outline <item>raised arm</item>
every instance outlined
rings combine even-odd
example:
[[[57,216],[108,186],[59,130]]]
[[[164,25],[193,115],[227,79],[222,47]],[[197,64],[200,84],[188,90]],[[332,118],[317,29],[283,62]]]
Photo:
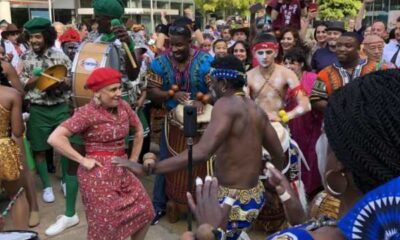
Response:
[[[232,111],[233,106],[229,106],[231,105],[223,99],[220,99],[214,106],[210,122],[208,126],[200,140],[197,144],[193,146],[193,160],[194,164],[202,162],[208,160],[212,156],[225,140],[229,134],[234,120],[234,115]],[[188,160],[187,161],[188,154],[186,150],[180,154],[171,158],[162,161],[156,164],[155,173],[165,173],[177,170],[183,168],[187,166]]]
[[[374,1],[375,0],[365,0],[363,1],[362,2],[362,6],[360,8],[358,13],[356,17],[355,24],[355,30],[358,31],[361,29],[362,25],[362,21],[364,17],[367,3],[370,3]]]

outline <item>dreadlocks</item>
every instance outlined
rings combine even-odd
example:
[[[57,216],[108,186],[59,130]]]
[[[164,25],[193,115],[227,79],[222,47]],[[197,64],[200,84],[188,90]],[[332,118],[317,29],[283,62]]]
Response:
[[[363,192],[367,192],[386,182],[391,179],[400,175],[400,79],[400,70],[376,71],[352,82],[334,93],[330,98],[325,114],[325,128],[329,143],[337,158],[353,174],[356,186]]]

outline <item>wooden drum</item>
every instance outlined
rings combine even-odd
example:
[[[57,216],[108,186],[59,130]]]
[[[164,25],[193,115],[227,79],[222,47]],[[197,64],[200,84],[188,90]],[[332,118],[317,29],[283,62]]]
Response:
[[[166,193],[169,199],[167,206],[167,215],[170,222],[173,223],[178,221],[180,216],[180,212],[185,212],[187,208],[187,198],[186,196],[188,180],[188,174],[186,169],[182,169],[165,175],[166,181]],[[165,135],[169,152],[169,156],[174,156],[182,152],[187,149],[186,140],[183,130],[183,112],[183,106],[178,106],[176,110],[169,113],[165,119]],[[207,174],[207,162],[193,166],[193,182],[192,193],[195,197],[195,178],[198,177],[204,178]],[[201,134],[205,129],[208,122],[204,119],[205,115],[198,118],[198,135],[192,139],[195,145],[200,140]],[[205,114],[211,116],[211,112],[212,108],[210,104],[205,107]],[[181,114],[182,111],[182,116],[178,116],[175,114]]]
[[[271,234],[281,230],[286,227],[286,219],[283,206],[279,198],[279,197],[274,189],[269,189],[266,184],[267,179],[262,181],[265,187],[265,197],[266,201],[257,218],[254,224],[255,229],[264,231],[268,234]],[[280,141],[285,154],[288,159],[288,154],[290,137],[289,133],[280,123],[276,122],[272,122],[271,124],[274,128]],[[269,153],[263,148],[263,156],[264,160],[270,159]],[[261,172],[262,176],[264,174],[262,168]]]
[[[322,216],[327,216],[334,219],[338,219],[340,204],[340,200],[330,195],[325,191],[322,191],[315,196],[310,205],[310,216],[313,218],[317,219],[321,217]]]
[[[100,67],[111,67],[119,71],[120,61],[117,50],[114,45],[106,43],[98,43],[86,42],[81,45],[78,52],[75,56],[72,67],[73,79],[73,83],[72,87],[73,91],[73,99],[74,107],[79,107],[84,105],[88,103],[93,96],[93,93],[85,88],[86,81],[90,74],[96,69]]]

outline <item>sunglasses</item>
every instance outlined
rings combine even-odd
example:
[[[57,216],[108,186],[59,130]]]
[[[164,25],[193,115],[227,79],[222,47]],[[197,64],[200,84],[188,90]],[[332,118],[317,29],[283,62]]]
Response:
[[[172,34],[191,34],[190,30],[186,27],[178,26],[170,26],[169,29],[169,33]]]

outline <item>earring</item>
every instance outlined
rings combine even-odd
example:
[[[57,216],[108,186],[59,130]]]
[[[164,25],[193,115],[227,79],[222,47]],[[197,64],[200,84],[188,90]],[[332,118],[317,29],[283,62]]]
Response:
[[[96,93],[94,96],[94,101],[96,105],[100,105],[101,101],[100,103],[100,94]]]
[[[348,181],[346,177],[346,174],[343,172],[342,171],[340,172],[332,170],[329,170],[325,175],[325,181],[327,189],[332,195],[337,196],[341,196],[346,190],[348,186]],[[333,189],[335,188],[332,188],[329,182],[329,177],[333,175],[331,174],[336,174],[336,175],[341,177],[343,178],[345,182],[345,186],[343,190],[340,192]],[[338,182],[337,180],[336,182]]]

